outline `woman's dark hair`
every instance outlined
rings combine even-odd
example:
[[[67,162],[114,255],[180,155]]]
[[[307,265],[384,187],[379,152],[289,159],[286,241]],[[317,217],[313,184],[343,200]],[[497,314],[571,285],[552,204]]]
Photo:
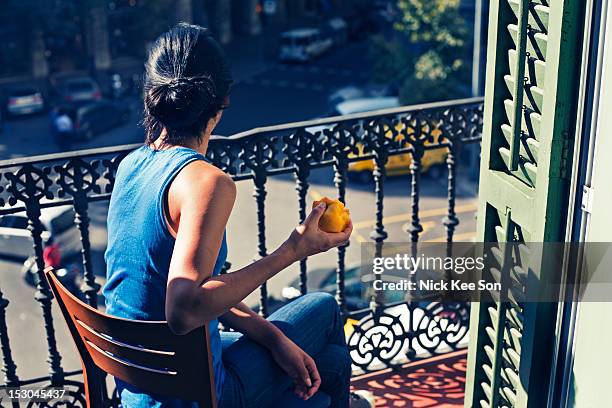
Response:
[[[230,70],[223,50],[207,29],[198,26],[181,23],[160,36],[151,48],[145,69],[144,88],[144,107],[145,111],[144,124],[146,132],[146,143],[151,144],[159,137],[163,129],[166,129],[164,144],[177,145],[183,144],[186,140],[201,136],[209,121],[223,108],[229,94],[232,82]]]

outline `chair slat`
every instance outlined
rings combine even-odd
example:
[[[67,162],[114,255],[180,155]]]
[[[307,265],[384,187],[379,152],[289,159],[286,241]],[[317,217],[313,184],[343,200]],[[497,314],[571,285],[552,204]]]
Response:
[[[91,343],[86,341],[85,345],[95,364],[105,372],[147,392],[158,395],[163,395],[194,400],[198,400],[198,394],[193,394],[193,390],[187,390],[185,384],[181,384],[177,380],[179,377],[176,372],[170,373],[155,372],[148,368],[144,369],[137,365],[128,363],[117,357],[111,356]]]
[[[96,331],[114,337],[124,343],[143,346],[145,344],[151,348],[161,350],[167,349],[168,345],[177,343],[176,336],[170,330],[165,321],[138,321],[116,317],[105,314],[82,302],[67,290],[61,294],[62,299],[71,313],[71,315],[84,323]],[[184,339],[178,339],[178,343],[182,343]]]
[[[162,351],[146,349],[120,342],[106,336],[100,334],[79,320],[76,320],[76,327],[78,331],[83,339],[92,343],[105,352],[109,352],[113,355],[121,356],[125,359],[141,366],[158,369],[178,370],[177,363],[176,353],[171,351]]]

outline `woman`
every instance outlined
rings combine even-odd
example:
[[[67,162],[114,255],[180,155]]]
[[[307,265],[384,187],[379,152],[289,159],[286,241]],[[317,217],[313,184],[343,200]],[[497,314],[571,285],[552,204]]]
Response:
[[[210,136],[228,104],[232,80],[223,51],[205,28],[181,24],[161,36],[152,47],[146,67],[145,88],[145,111],[146,143],[123,159],[118,169],[108,215],[107,283],[104,289],[108,313],[118,316],[141,320],[167,320],[171,330],[178,334],[185,334],[208,323],[211,335],[211,350],[219,407],[266,407],[292,387],[301,399],[309,399],[320,389],[331,396],[333,407],[346,407],[349,403],[350,362],[337,305],[330,295],[318,293],[304,296],[279,310],[266,320],[249,309],[242,300],[267,280],[291,264],[306,257],[345,244],[349,239],[353,226],[340,233],[326,233],[318,229],[318,221],[325,209],[324,205],[315,208],[303,224],[297,227],[280,247],[267,257],[230,274],[219,275],[227,254],[225,230],[236,196],[236,189],[232,179],[204,159]],[[148,394],[120,381],[116,381],[124,407],[189,406],[189,402]],[[237,331],[233,333],[219,333],[218,320]]]

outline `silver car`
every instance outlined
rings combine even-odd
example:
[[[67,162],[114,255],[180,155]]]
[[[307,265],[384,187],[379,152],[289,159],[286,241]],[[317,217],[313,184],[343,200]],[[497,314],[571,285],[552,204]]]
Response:
[[[78,78],[71,78],[63,80],[61,83],[59,91],[63,102],[97,101],[102,99],[101,91],[97,83],[93,79],[86,77],[82,77]]]
[[[52,240],[60,249],[61,258],[63,263],[79,254],[81,250],[80,234],[74,223],[75,214],[71,206],[61,206],[42,210],[40,219],[44,229],[41,235],[45,247]],[[33,260],[34,256],[33,239],[29,230],[27,216],[23,213],[0,216],[0,256],[24,261],[24,272],[36,272]]]
[[[12,116],[33,114],[42,112],[46,108],[42,94],[38,89],[31,87],[20,87],[12,90],[9,94],[7,102],[7,110]]]

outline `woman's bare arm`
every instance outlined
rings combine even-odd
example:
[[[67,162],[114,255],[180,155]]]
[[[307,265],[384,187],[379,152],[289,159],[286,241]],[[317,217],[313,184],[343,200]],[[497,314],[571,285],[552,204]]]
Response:
[[[264,282],[297,260],[342,244],[348,240],[352,227],[341,233],[329,234],[318,229],[318,221],[324,210],[324,206],[314,210],[305,223],[294,230],[289,239],[270,255],[230,274],[211,276],[224,232],[236,195],[235,185],[229,176],[209,164],[202,162],[194,162],[181,171],[172,184],[168,194],[168,204],[171,227],[176,228],[176,240],[169,271],[166,304],[166,317],[171,329],[177,333],[186,333],[221,315],[240,302]]]
[[[219,317],[219,320],[225,325],[245,335],[262,346],[267,347],[275,344],[284,335],[280,329],[270,322],[256,313],[244,303],[240,301],[236,306],[232,307],[229,311]]]

